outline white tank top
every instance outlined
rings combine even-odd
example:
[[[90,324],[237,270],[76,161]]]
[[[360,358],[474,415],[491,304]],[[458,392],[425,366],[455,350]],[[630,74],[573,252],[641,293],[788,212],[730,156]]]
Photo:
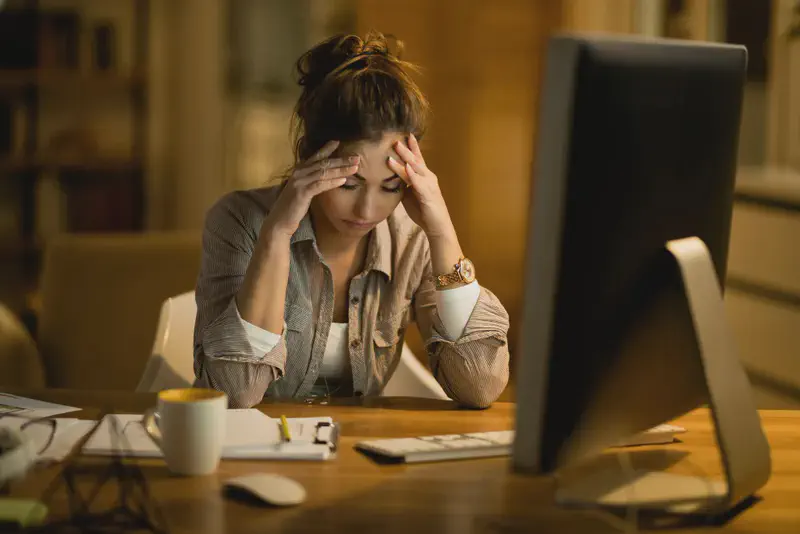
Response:
[[[337,380],[350,373],[350,366],[348,344],[348,323],[337,323],[333,322],[330,327],[321,368],[319,378],[323,378]]]

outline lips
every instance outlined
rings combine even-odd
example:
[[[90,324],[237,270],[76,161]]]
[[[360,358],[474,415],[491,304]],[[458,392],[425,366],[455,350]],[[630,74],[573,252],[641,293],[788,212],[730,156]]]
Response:
[[[367,229],[373,227],[375,223],[367,221],[361,221],[345,220],[344,222],[351,226],[355,228],[362,229]]]

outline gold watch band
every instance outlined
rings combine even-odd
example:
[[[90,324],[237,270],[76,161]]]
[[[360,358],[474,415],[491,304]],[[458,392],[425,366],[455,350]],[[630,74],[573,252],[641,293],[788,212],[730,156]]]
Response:
[[[435,277],[435,283],[437,290],[448,286],[462,281],[460,274],[457,272],[453,272]]]

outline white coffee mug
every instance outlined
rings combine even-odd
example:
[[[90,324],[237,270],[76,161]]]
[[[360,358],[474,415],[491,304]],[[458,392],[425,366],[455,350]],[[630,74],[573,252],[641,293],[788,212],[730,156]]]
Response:
[[[183,475],[203,475],[213,473],[218,467],[224,442],[228,399],[225,393],[210,389],[194,388],[164,390],[158,393],[157,407],[146,412],[142,420],[142,425],[148,434],[162,451],[168,467],[173,473]]]

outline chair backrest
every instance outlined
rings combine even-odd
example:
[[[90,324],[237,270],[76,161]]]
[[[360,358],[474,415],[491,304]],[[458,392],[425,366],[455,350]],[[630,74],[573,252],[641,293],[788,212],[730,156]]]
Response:
[[[151,356],[136,391],[156,392],[167,388],[186,387],[194,381],[193,360],[193,328],[197,310],[193,291],[170,298],[163,305]],[[381,396],[402,396],[441,399],[449,399],[428,369],[417,359],[408,346],[404,344],[400,360],[392,376],[384,388]]]
[[[47,386],[65,388],[134,390],[150,355],[160,307],[165,299],[194,288],[202,254],[201,240],[198,232],[149,232],[138,234],[95,235],[91,234],[64,234],[52,239],[46,248],[41,287],[42,303],[37,336],[45,370]]]
[[[44,387],[44,373],[40,356],[34,341],[25,327],[10,309],[0,303],[0,386],[7,386],[29,388],[39,388]]]
[[[145,392],[155,392],[165,389],[191,386],[194,380],[193,359],[193,330],[197,311],[194,290],[167,299],[162,306],[151,355],[144,372],[136,389]]]
[[[439,399],[447,400],[449,398],[429,370],[413,353],[406,343],[404,344],[398,365],[381,393],[382,396],[400,396]]]

